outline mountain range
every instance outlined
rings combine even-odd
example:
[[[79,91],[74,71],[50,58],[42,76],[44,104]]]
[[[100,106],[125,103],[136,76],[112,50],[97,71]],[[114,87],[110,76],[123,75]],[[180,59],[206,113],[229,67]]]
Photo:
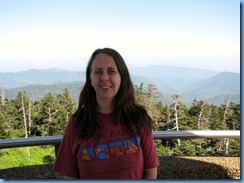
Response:
[[[129,69],[134,85],[140,85],[140,83],[144,83],[145,88],[148,84],[154,84],[162,95],[162,102],[168,104],[172,103],[172,95],[178,94],[184,104],[189,105],[195,98],[204,100],[208,103],[214,103],[218,105],[223,104],[226,96],[229,96],[230,101],[236,103],[240,103],[240,73],[225,72],[221,72],[209,70],[182,67],[168,66],[149,66],[151,67],[131,68]],[[34,100],[40,99],[47,93],[59,93],[66,88],[70,91],[72,99],[76,102],[78,101],[79,93],[85,80],[85,72],[81,71],[72,71],[54,68],[45,70],[35,69],[12,73],[0,73],[0,88],[3,89],[6,97],[11,99],[15,98],[19,91],[25,91],[30,98]]]

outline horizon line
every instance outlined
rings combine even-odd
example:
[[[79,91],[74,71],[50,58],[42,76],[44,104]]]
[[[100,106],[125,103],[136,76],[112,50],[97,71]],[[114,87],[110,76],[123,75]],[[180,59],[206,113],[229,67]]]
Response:
[[[128,70],[133,69],[140,69],[154,67],[169,67],[182,68],[186,69],[203,70],[215,72],[219,72],[219,73],[223,72],[227,72],[236,73],[240,74],[241,70],[241,67],[239,72],[235,71],[225,70],[215,70],[207,68],[201,68],[186,66],[179,66],[173,65],[155,64],[151,64],[153,65],[139,66],[133,66],[127,65]],[[85,72],[86,68],[86,65],[85,67],[81,65],[81,67],[80,69],[76,69],[60,67],[50,67],[44,68],[32,67],[24,69],[24,68],[19,70],[7,71],[0,71],[1,74],[14,73],[23,72],[33,70],[41,71],[42,70],[61,70],[65,71],[80,72]]]

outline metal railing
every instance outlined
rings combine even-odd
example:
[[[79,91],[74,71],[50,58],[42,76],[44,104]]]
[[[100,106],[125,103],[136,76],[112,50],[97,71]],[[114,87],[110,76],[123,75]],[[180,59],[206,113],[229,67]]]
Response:
[[[198,138],[240,138],[240,130],[184,130],[180,131],[154,131],[153,134],[153,138],[156,139],[160,139],[164,140],[171,139],[177,139]],[[50,145],[54,145],[55,147],[55,154],[57,154],[61,141],[63,137],[62,135],[58,136],[48,136],[36,137],[24,138],[8,139],[0,140],[0,149],[8,148],[21,147],[31,146]]]
[[[178,139],[197,138],[240,138],[240,130],[183,130],[181,131],[157,131],[153,132],[153,135],[154,139]]]

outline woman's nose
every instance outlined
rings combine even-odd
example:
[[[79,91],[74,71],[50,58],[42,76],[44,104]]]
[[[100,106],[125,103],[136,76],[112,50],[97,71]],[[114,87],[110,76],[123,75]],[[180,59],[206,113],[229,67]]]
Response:
[[[103,73],[101,76],[101,81],[108,81],[109,79],[109,74],[107,73]]]

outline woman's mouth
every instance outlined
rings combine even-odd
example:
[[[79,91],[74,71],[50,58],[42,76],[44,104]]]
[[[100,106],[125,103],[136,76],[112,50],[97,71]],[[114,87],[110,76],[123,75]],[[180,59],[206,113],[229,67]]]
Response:
[[[103,88],[101,89],[107,89],[112,87],[113,86],[103,85],[99,87]]]

